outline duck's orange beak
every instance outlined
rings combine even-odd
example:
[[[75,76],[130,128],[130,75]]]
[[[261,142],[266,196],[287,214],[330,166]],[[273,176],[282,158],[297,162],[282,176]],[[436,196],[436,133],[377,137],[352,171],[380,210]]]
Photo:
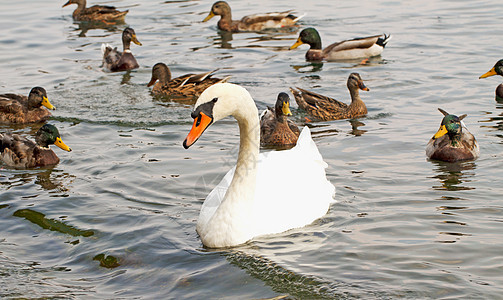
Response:
[[[359,80],[358,83],[358,85],[360,89],[365,91],[369,91],[369,88],[365,86],[365,85],[362,80]]]
[[[194,119],[194,122],[192,127],[186,138],[183,143],[184,148],[187,149],[193,144],[195,143],[205,130],[213,121],[213,119],[202,112],[201,111],[197,118]]]
[[[154,85],[154,84],[157,80],[157,78],[153,77],[152,77],[150,81],[147,85],[147,87],[149,87],[153,85]]]
[[[61,7],[65,7],[71,4],[72,4],[71,0],[70,0]]]
[[[492,76],[497,75],[495,68],[493,66],[493,68],[484,74],[479,77],[479,79],[480,79]]]

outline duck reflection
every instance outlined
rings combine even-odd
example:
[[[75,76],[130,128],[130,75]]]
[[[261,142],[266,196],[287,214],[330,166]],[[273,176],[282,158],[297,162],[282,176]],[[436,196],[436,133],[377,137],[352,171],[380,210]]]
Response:
[[[311,73],[321,71],[323,66],[323,62],[308,62],[310,63],[306,63],[299,65],[291,65],[292,68],[299,73]]]
[[[231,42],[233,40],[233,36],[232,32],[218,30],[218,36],[214,39],[213,43],[214,45],[218,45],[221,47],[219,48],[228,49],[233,49]]]
[[[365,126],[365,124],[359,120],[357,119],[351,119],[349,120],[348,120],[351,125],[352,130],[349,133],[355,136],[360,136],[364,134],[368,130],[362,130],[357,127]]]
[[[456,191],[463,190],[471,190],[475,188],[465,185],[473,180],[471,179],[475,174],[476,165],[473,161],[465,162],[450,163],[437,161],[432,161],[436,168],[437,175],[432,177],[440,180],[441,184],[440,186],[436,185],[432,186],[433,189],[440,190]]]
[[[71,177],[68,173],[60,173],[52,167],[45,167],[40,169],[32,170],[28,170],[28,172],[25,172],[13,174],[13,176],[9,178],[10,183],[14,185],[16,181],[24,182],[22,183],[25,184],[32,182],[32,181],[43,189],[47,191],[63,192],[67,192],[69,190],[64,186],[62,178]]]
[[[124,23],[114,23],[110,24],[101,22],[73,22],[75,23],[73,24],[78,26],[72,31],[79,32],[78,36],[81,37],[86,37],[87,32],[90,30],[100,29],[111,33],[123,30],[118,26],[120,25],[124,25]]]

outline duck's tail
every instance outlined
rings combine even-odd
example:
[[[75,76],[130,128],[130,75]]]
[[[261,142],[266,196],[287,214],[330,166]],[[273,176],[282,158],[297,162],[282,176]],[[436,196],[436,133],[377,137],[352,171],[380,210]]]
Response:
[[[393,36],[389,35],[383,34],[384,37],[380,37],[377,42],[376,44],[383,47],[384,48],[392,37]]]

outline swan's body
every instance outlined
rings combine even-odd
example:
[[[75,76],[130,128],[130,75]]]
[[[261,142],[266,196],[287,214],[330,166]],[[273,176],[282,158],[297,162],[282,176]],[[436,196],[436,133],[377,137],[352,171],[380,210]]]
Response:
[[[240,147],[236,167],[230,170],[218,185],[210,193],[202,206],[196,229],[206,247],[228,247],[242,244],[256,236],[282,232],[290,229],[304,226],[323,216],[327,211],[335,193],[335,188],[326,178],[325,170],[327,166],[312,139],[308,127],[304,128],[295,147],[289,150],[268,152],[259,155],[260,135],[260,128],[257,108],[249,93],[242,87],[227,83],[219,83],[210,87],[203,92],[196,103],[192,116],[195,120],[191,131],[184,142],[184,147],[187,148],[195,142],[209,125],[229,115],[235,116],[240,129]]]

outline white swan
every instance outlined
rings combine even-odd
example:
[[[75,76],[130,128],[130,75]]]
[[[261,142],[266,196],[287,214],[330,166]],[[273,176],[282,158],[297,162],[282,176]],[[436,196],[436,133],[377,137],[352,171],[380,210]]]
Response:
[[[335,188],[326,178],[325,169],[327,165],[323,160],[315,144],[307,127],[303,129],[295,147],[289,150],[268,152],[259,155],[260,137],[260,128],[257,108],[254,101],[246,89],[230,83],[218,83],[206,89],[198,99],[193,112],[194,124],[183,144],[185,148],[190,147],[212,123],[230,115],[236,118],[240,131],[240,146],[236,166],[230,170],[218,185],[210,192],[202,206],[196,229],[204,245],[211,248],[235,246],[246,242],[256,236],[277,233],[309,224],[326,214],[335,194]]]

